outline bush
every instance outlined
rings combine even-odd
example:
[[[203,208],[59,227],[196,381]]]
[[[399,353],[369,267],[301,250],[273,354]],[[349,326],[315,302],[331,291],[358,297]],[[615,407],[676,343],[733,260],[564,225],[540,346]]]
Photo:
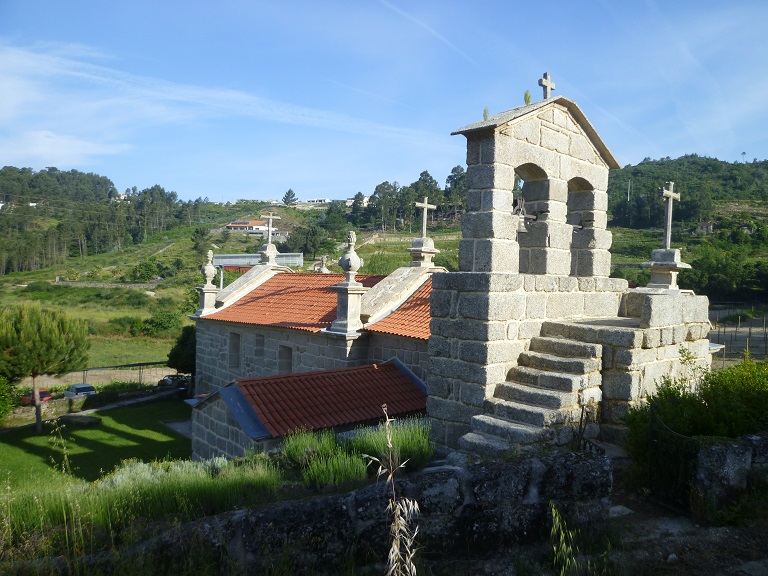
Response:
[[[336,452],[337,445],[334,433],[330,430],[324,430],[319,432],[297,431],[285,437],[281,452],[283,457],[289,465],[298,469],[304,469],[317,457],[327,457]]]
[[[645,405],[631,409],[625,417],[627,428],[626,447],[631,457],[639,464],[647,462],[649,424],[651,406],[658,418],[673,431],[684,436],[708,436],[735,437],[768,430],[768,363],[754,361],[748,358],[741,364],[718,372],[710,372],[705,375],[698,389],[693,388],[689,379],[665,379]]]
[[[326,486],[338,486],[347,482],[365,480],[367,466],[360,456],[355,454],[349,454],[337,448],[333,453],[316,457],[312,459],[302,473],[305,484],[310,487],[319,488]]]
[[[166,334],[177,329],[181,323],[181,317],[178,312],[170,310],[158,310],[152,314],[151,318],[143,322],[142,333],[147,336],[154,337]]]
[[[434,450],[429,441],[431,424],[426,420],[414,418],[407,418],[402,420],[394,420],[391,426],[392,440],[395,451],[395,456],[398,464],[405,463],[405,470],[410,471],[416,470],[427,464],[432,457]],[[383,424],[375,428],[360,428],[355,435],[344,443],[344,447],[349,453],[358,454],[366,454],[382,460],[388,458],[388,451],[385,428]]]
[[[5,418],[17,404],[17,397],[15,393],[15,388],[4,377],[0,376],[0,422],[2,422]]]

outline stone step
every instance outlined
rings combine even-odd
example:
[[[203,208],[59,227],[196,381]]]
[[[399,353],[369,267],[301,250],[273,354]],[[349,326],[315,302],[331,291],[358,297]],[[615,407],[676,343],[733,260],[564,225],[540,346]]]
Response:
[[[512,446],[509,442],[494,436],[478,432],[469,432],[460,437],[458,441],[458,446],[461,450],[489,456],[497,456],[511,450]]]
[[[601,358],[602,354],[602,346],[598,344],[582,342],[563,338],[552,337],[536,336],[531,339],[530,344],[530,350],[559,356],[577,358]]]
[[[518,359],[519,365],[532,367],[555,372],[564,372],[574,374],[587,374],[599,371],[602,363],[600,359],[594,358],[565,358],[555,355],[532,351],[521,353]]]
[[[596,344],[600,342],[599,334],[601,329],[597,326],[593,326],[559,321],[545,321],[542,325],[540,333],[542,337],[561,338],[587,343],[594,343]]]
[[[578,393],[571,392],[567,392],[512,382],[507,382],[496,385],[494,396],[501,399],[548,408],[567,408],[578,405]]]
[[[519,444],[531,444],[540,440],[544,435],[545,429],[538,427],[482,414],[473,417],[471,423],[473,431],[496,437],[508,442]]]
[[[485,400],[484,407],[484,413],[505,419],[535,426],[544,427],[565,423],[579,417],[571,414],[572,410],[566,409],[559,410],[496,398],[490,398]]]
[[[594,385],[599,385],[601,382],[592,382],[594,374],[590,375],[573,374],[558,372],[554,372],[526,366],[517,366],[510,369],[507,375],[507,381],[567,392],[575,392]]]

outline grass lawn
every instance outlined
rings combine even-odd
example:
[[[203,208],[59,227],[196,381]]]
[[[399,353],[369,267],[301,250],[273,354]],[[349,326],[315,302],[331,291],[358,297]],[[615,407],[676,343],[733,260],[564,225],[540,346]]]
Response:
[[[25,491],[50,482],[61,482],[60,472],[65,452],[68,456],[73,477],[85,481],[92,481],[109,472],[122,460],[134,458],[147,462],[166,458],[177,459],[189,459],[191,455],[191,440],[175,432],[163,424],[161,420],[188,419],[192,409],[179,399],[158,401],[133,407],[118,408],[96,413],[103,421],[100,425],[92,427],[61,427],[61,439],[51,424],[46,425],[43,435],[36,435],[32,426],[0,434],[0,482],[8,482],[13,489]]]
[[[167,361],[168,353],[176,341],[172,339],[159,339],[135,337],[130,338],[121,337],[90,336],[90,346],[88,353],[88,367],[102,367],[153,361]]]

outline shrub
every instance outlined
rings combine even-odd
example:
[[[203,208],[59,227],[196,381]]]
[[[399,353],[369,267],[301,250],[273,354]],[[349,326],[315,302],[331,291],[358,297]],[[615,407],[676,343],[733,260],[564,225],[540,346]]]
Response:
[[[366,464],[359,455],[349,454],[337,448],[334,452],[315,457],[311,460],[302,473],[305,484],[310,487],[319,488],[325,486],[337,486],[352,481],[357,481],[365,479],[367,470]]]
[[[309,465],[311,461],[320,456],[327,457],[336,452],[337,446],[334,433],[330,430],[324,430],[319,432],[299,431],[293,433],[286,436],[283,442],[281,453],[283,457],[289,465],[299,469],[303,469]]]
[[[16,405],[17,401],[16,393],[14,395],[15,388],[4,377],[0,376],[0,421],[1,423],[4,419]]]
[[[630,455],[638,464],[647,462],[648,438],[651,406],[663,423],[676,433],[686,436],[712,436],[735,437],[757,432],[768,430],[768,363],[754,361],[748,358],[742,364],[717,372],[706,373],[698,389],[692,389],[689,378],[675,379],[666,378],[645,405],[630,409],[625,418],[627,429],[626,447]]]
[[[434,450],[429,441],[431,427],[429,421],[415,418],[408,418],[400,420],[392,420],[390,425],[392,441],[395,459],[398,464],[404,463],[406,471],[412,471],[423,467],[432,457]],[[365,454],[381,459],[389,457],[389,449],[387,441],[385,424],[382,424],[375,428],[360,428],[355,435],[343,444],[348,453]]]
[[[158,310],[152,314],[150,319],[144,321],[141,331],[144,335],[152,337],[168,333],[177,329],[181,323],[181,318],[178,312],[170,310]]]

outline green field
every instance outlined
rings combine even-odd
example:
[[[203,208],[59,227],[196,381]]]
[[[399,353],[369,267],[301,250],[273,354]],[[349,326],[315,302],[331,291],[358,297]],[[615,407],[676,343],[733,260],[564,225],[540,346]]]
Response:
[[[117,408],[96,413],[102,420],[100,425],[92,427],[62,427],[58,429],[52,424],[46,424],[44,435],[37,435],[32,427],[24,427],[0,434],[0,479],[15,490],[33,490],[38,486],[60,481],[66,453],[73,478],[90,482],[111,471],[123,460],[133,458],[147,462],[166,458],[187,459],[191,457],[191,440],[175,432],[160,421],[165,420],[189,419],[192,409],[182,401],[174,399],[157,401],[132,407]]]

